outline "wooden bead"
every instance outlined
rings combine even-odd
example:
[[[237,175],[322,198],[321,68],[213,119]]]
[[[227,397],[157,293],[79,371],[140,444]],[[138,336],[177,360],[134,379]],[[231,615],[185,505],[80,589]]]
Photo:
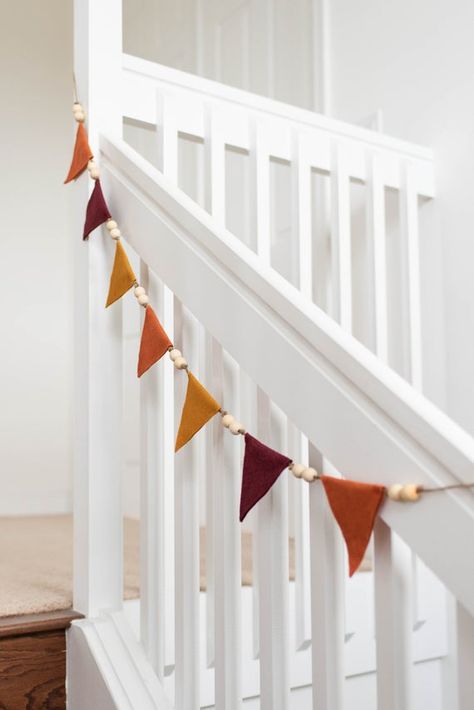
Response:
[[[182,354],[180,350],[175,348],[173,348],[173,349],[169,351],[169,355],[170,359],[174,362],[179,358],[182,357]]]
[[[310,482],[311,482],[317,479],[318,477],[317,471],[313,468],[309,467],[304,469],[302,473],[302,477],[305,481]]]
[[[110,230],[110,236],[114,239],[120,239],[121,235],[121,233],[120,229],[116,228],[114,228]]]
[[[116,221],[112,219],[109,219],[106,224],[107,229],[110,231],[113,229],[117,228],[118,226]]]
[[[92,159],[90,161],[89,159],[88,165],[87,167],[89,171],[97,167],[97,163]]]
[[[95,180],[97,180],[100,176],[100,172],[98,167],[97,167],[90,169],[90,177]]]
[[[148,305],[149,301],[149,298],[147,294],[145,294],[147,293],[139,295],[137,300],[140,305],[144,306]]]
[[[293,463],[290,467],[291,473],[297,478],[301,478],[303,473],[306,468],[303,464]]]
[[[83,112],[83,108],[81,104],[78,102],[74,102],[73,107],[73,113],[75,113],[79,111]]]
[[[229,425],[229,429],[232,434],[237,435],[244,431],[241,423],[235,420]]]
[[[418,500],[420,496],[419,492],[416,484],[408,484],[403,486],[400,492],[400,500],[408,502],[413,502]]]
[[[137,298],[142,295],[145,295],[146,293],[145,289],[141,286],[137,286],[134,290],[134,294]]]
[[[74,113],[74,117],[76,121],[76,122],[83,123],[85,120],[85,113],[82,111],[78,111]]]
[[[222,423],[225,428],[230,428],[231,424],[233,424],[235,420],[233,416],[232,415],[227,413],[228,414],[223,415],[222,418]]]
[[[400,494],[403,487],[401,484],[394,484],[388,488],[387,493],[389,499],[396,501],[400,501]]]
[[[183,370],[187,368],[188,364],[186,360],[183,356],[179,356],[181,357],[177,357],[174,361],[174,364],[175,368],[179,370]]]

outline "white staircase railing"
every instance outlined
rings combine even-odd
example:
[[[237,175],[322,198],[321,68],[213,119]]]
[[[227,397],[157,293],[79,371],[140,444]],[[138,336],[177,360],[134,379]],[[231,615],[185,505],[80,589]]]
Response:
[[[92,32],[91,53],[83,61],[78,85],[88,87],[84,103],[91,102],[92,144],[98,148],[108,205],[141,263],[141,277],[174,344],[184,348],[193,368],[213,393],[256,434],[275,447],[326,472],[341,470],[351,478],[388,484],[401,480],[433,485],[473,480],[474,442],[387,365],[393,356],[405,377],[421,388],[418,240],[418,202],[433,195],[432,158],[428,151],[129,57],[118,72],[116,42],[100,44]],[[143,697],[143,707],[169,707],[152,688],[163,687],[178,710],[210,706],[230,710],[241,707],[243,697],[259,695],[262,709],[289,710],[291,687],[313,685],[313,709],[343,710],[346,676],[377,669],[378,707],[402,710],[414,708],[414,661],[447,655],[446,635],[432,628],[445,620],[439,600],[431,610],[416,586],[429,580],[430,591],[442,599],[444,591],[425,568],[412,569],[412,552],[421,558],[458,599],[460,621],[468,629],[473,611],[474,568],[463,556],[465,541],[473,538],[474,510],[472,495],[466,491],[427,495],[414,507],[385,503],[376,531],[373,555],[374,574],[358,575],[347,584],[342,541],[317,484],[311,486],[282,477],[252,515],[253,586],[241,590],[241,533],[237,515],[241,465],[240,441],[222,435],[216,421],[175,458],[174,435],[183,392],[168,363],[160,363],[140,381],[141,551],[140,639],[150,666],[126,643],[122,617],[104,616],[95,644],[97,657],[107,654],[107,687],[121,686],[114,698],[118,707],[134,707],[132,698]],[[78,245],[78,342],[85,338],[80,353],[80,455],[76,472],[77,514],[76,607],[91,617],[108,608],[118,609],[122,595],[121,560],[120,454],[122,349],[121,308],[99,315],[110,255],[103,236],[96,232],[88,246]],[[402,302],[404,333],[390,329],[385,242],[392,230],[399,235],[405,298]],[[467,710],[471,645],[462,634],[458,669],[463,682],[453,690],[446,707]],[[88,15],[76,4],[83,35],[110,25],[113,36],[120,23],[117,2],[113,18],[89,0]],[[367,271],[355,271],[352,246],[363,213]],[[125,115],[129,140],[157,155],[155,168],[119,138],[117,115]],[[206,524],[206,593],[199,593],[200,524]],[[400,213],[394,226],[385,219],[386,192],[395,190]],[[370,275],[369,297],[362,308],[356,284],[362,272]],[[107,68],[114,90],[122,82],[122,112],[111,101]],[[289,533],[295,545],[295,582],[289,583]],[[131,660],[128,674],[115,671],[127,647]],[[351,603],[374,596],[374,606],[362,604],[365,624]],[[146,140],[129,120],[152,125]],[[364,204],[353,197],[353,184],[365,189]],[[91,70],[105,53],[108,61],[96,77]],[[391,341],[400,335],[402,350],[393,355]],[[135,693],[126,693],[127,683],[135,683]],[[352,337],[353,331],[373,352]],[[146,692],[136,688],[142,677]]]

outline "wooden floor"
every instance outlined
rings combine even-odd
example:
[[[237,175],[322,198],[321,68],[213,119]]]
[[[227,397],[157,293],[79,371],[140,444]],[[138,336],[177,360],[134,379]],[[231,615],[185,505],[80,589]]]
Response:
[[[72,620],[82,616],[72,611],[60,611],[41,614],[17,616],[0,619],[0,710],[63,710],[66,706],[65,680],[66,676],[66,646],[65,633]]]

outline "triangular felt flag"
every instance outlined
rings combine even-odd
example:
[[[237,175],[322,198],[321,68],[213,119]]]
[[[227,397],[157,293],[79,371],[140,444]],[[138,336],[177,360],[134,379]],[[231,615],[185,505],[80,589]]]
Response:
[[[99,178],[97,179],[92,192],[90,196],[86,211],[86,216],[83,234],[83,239],[87,239],[90,233],[102,224],[108,220],[111,216],[104,198]]]
[[[155,313],[149,304],[145,311],[145,316],[141,338],[137,372],[138,378],[145,372],[164,355],[169,348],[172,348],[172,344]]]
[[[188,385],[179,428],[176,441],[175,451],[177,451],[185,445],[216,413],[220,411],[220,406],[195,377],[192,373],[188,371]]]
[[[349,559],[349,575],[352,576],[361,563],[371,536],[377,513],[384,498],[385,490],[384,486],[341,479],[324,475],[320,477],[323,484],[329,504],[344,537],[347,547]]]
[[[245,449],[240,506],[240,521],[242,522],[247,514],[256,503],[268,492],[284,469],[291,465],[291,459],[266,446],[246,432],[245,437]]]
[[[68,174],[64,182],[65,184],[77,178],[86,168],[89,160],[92,159],[93,155],[88,143],[87,133],[83,124],[79,122],[77,130],[73,156]]]
[[[136,278],[124,249],[120,241],[117,241],[113,268],[110,280],[109,290],[107,298],[106,308],[123,296],[136,282]]]

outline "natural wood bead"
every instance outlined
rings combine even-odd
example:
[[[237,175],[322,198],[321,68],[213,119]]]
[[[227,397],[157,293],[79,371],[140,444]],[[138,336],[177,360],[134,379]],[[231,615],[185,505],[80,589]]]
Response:
[[[179,356],[174,360],[174,364],[175,368],[179,370],[183,370],[187,368],[188,364],[186,360],[183,356]]]
[[[88,165],[87,167],[89,171],[97,167],[97,163],[92,159],[90,161],[89,159]]]
[[[242,424],[235,420],[229,425],[229,429],[232,434],[237,435],[243,432],[244,430]]]
[[[228,414],[223,415],[222,418],[222,423],[225,428],[229,428],[234,421],[235,421],[233,416],[232,415],[227,413]]]
[[[291,473],[297,478],[301,478],[306,467],[302,464],[294,463],[290,466]]]
[[[106,224],[107,229],[110,231],[113,229],[117,228],[118,226],[116,221],[112,219],[109,219]]]
[[[146,293],[145,289],[141,286],[137,286],[136,288],[135,286],[134,293],[135,297],[137,298],[142,295],[145,295]]]
[[[74,117],[76,121],[76,122],[83,123],[85,120],[85,113],[82,111],[78,111],[74,113]]]
[[[90,177],[95,180],[97,180],[100,176],[100,172],[98,167],[97,167],[90,169]]]
[[[75,113],[79,111],[83,112],[83,108],[81,104],[78,102],[74,102],[73,107],[73,113]]]
[[[305,481],[310,482],[311,482],[317,479],[318,477],[317,471],[313,468],[309,467],[304,469],[302,473],[302,477]]]
[[[114,239],[118,239],[121,237],[121,233],[120,229],[116,228],[114,228],[110,230],[110,236]]]
[[[175,348],[173,348],[173,349],[169,351],[169,355],[170,359],[174,362],[179,358],[182,357],[182,354],[180,350]]]
[[[400,496],[401,491],[403,487],[401,484],[394,484],[388,488],[387,492],[388,498],[395,501],[399,501],[401,499]]]
[[[137,299],[139,304],[143,306],[144,306],[148,305],[149,301],[149,298],[147,294],[145,293],[146,294],[141,294]]]
[[[417,489],[417,484],[408,484],[403,486],[400,492],[400,500],[410,502],[417,501],[421,495]]]

